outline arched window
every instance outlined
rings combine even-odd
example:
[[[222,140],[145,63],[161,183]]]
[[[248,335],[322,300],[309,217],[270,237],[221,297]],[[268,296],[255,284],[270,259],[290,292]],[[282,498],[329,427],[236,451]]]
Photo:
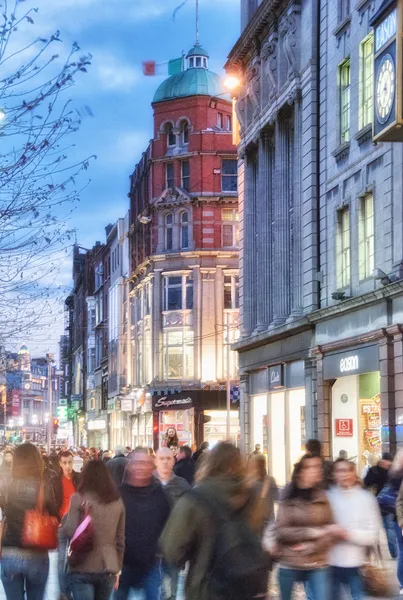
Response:
[[[188,249],[189,247],[189,217],[188,212],[182,212],[180,218],[180,237],[181,249]]]
[[[170,213],[166,215],[165,220],[165,242],[166,250],[172,250],[173,248],[173,215],[174,214]]]
[[[166,126],[167,144],[168,148],[176,145],[176,136],[173,129],[173,125],[169,122]]]
[[[189,138],[189,126],[187,121],[182,121],[181,126],[182,145],[188,144]]]

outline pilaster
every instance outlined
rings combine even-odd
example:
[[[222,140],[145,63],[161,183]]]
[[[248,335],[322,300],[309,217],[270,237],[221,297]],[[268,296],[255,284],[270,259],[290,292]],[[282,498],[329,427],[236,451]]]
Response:
[[[301,194],[302,166],[301,156],[302,144],[302,110],[301,101],[297,99],[294,104],[294,119],[293,160],[293,177],[292,184],[293,218],[292,263],[292,310],[290,320],[301,317],[303,313],[303,261],[302,238],[302,198]]]

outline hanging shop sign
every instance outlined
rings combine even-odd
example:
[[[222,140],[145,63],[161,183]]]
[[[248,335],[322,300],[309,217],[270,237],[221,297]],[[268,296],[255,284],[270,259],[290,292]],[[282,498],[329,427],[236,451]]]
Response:
[[[352,437],[353,435],[353,419],[336,419],[335,422],[335,432],[336,436],[341,437]]]
[[[20,415],[20,391],[17,389],[13,389],[12,392],[12,416],[15,417]]]
[[[282,364],[278,365],[272,366],[269,369],[269,389],[273,390],[285,387],[284,386],[284,369]]]
[[[379,358],[377,345],[363,347],[353,349],[343,352],[325,356],[323,360],[324,379],[336,379],[340,377],[352,375],[379,371]]]
[[[133,399],[131,398],[122,398],[121,403],[121,410],[124,412],[133,412]]]

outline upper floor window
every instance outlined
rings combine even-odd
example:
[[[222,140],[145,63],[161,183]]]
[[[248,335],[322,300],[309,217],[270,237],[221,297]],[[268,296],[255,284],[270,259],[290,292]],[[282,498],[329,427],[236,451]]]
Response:
[[[167,144],[168,148],[176,145],[176,136],[174,132],[173,125],[169,122],[166,126]]]
[[[188,121],[183,121],[181,125],[181,133],[182,143],[183,145],[188,144],[189,138],[189,126],[187,122]]]
[[[180,216],[180,244],[182,249],[188,249],[189,247],[189,216],[188,212],[182,212]]]
[[[339,22],[341,22],[345,20],[350,14],[350,0],[338,0],[338,18]]]
[[[224,275],[224,309],[239,309],[239,275]]]
[[[170,213],[166,215],[165,220],[165,246],[166,250],[172,250],[173,248],[173,215],[174,214]]]
[[[100,262],[95,265],[95,289],[98,289],[103,283],[103,266],[102,262]]]
[[[164,294],[163,311],[169,311],[191,309],[193,308],[193,283],[192,274],[187,275],[169,276],[164,276]]]
[[[222,191],[229,192],[237,192],[237,159],[222,159]]]
[[[164,377],[167,379],[191,379],[194,375],[194,335],[192,330],[181,330],[166,331],[164,335],[164,351],[163,349]]]
[[[361,199],[360,203],[359,220],[359,275],[361,280],[371,277],[373,275],[374,267],[374,199],[372,194],[369,194]]]
[[[221,129],[223,129],[223,114],[219,112],[217,114],[217,126]]]
[[[359,116],[360,124],[360,129],[372,123],[373,97],[373,34],[361,43],[360,50],[361,65],[360,74],[360,112]]]
[[[237,209],[226,208],[222,210],[222,246],[229,248],[236,247],[238,246],[239,236],[238,226],[239,216]]]
[[[350,212],[348,208],[346,208],[338,212],[337,235],[336,239],[337,265],[336,263],[337,271],[337,288],[343,288],[349,285],[351,276],[350,271]]]
[[[191,57],[189,60],[189,67],[192,68],[194,67],[194,57]]]
[[[229,115],[227,115],[226,118],[226,130],[228,131],[232,131],[232,117]]]
[[[186,160],[181,162],[181,171],[182,187],[185,191],[189,192],[190,190],[190,161]]]
[[[350,69],[350,60],[345,60],[339,67],[340,97],[340,141],[342,144],[350,141],[350,94],[351,90]]]
[[[173,190],[175,187],[174,165],[174,164],[175,163],[171,162],[166,164],[166,187]]]
[[[202,57],[199,57],[199,56],[195,58],[195,66],[197,67],[201,67],[202,65]]]

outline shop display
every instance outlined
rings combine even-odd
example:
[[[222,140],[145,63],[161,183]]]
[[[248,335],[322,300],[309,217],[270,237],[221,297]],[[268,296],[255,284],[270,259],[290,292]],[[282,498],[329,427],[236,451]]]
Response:
[[[361,441],[360,455],[364,457],[367,453],[376,454],[381,454],[381,440],[380,436],[381,418],[380,394],[376,394],[370,401],[366,400],[361,400],[361,418],[360,416],[362,436]]]

